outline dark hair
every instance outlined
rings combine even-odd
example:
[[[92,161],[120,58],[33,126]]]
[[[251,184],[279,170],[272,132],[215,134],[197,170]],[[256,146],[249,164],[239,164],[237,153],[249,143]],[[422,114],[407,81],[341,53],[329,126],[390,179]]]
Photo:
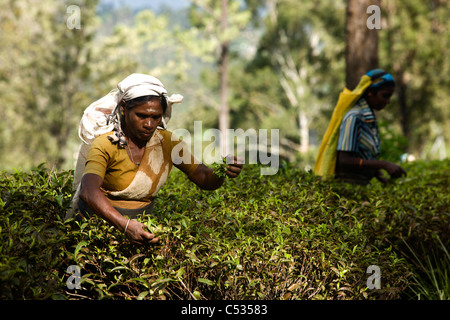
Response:
[[[164,96],[146,95],[148,96],[144,96],[138,97],[127,101],[123,101],[125,102],[124,107],[128,110],[130,110],[136,106],[140,105],[153,99],[158,98],[160,101],[163,111],[163,113],[165,113],[167,109],[167,102]]]

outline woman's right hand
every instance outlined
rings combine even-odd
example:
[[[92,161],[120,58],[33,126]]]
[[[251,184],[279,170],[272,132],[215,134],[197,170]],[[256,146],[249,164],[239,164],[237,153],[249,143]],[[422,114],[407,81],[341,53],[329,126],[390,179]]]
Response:
[[[143,224],[135,220],[128,220],[117,211],[106,198],[104,194],[100,190],[103,180],[101,177],[95,174],[88,173],[83,176],[81,183],[80,198],[98,215],[113,225],[121,231],[125,230],[125,233],[128,239],[137,244],[143,245],[147,243],[156,243],[160,240],[155,235],[145,230],[146,226]],[[129,221],[127,229],[125,228],[128,221]]]
[[[145,230],[148,227],[142,223],[135,220],[130,219],[127,227],[125,233],[126,237],[131,241],[136,244],[143,245],[148,243],[152,243],[153,244],[158,242],[159,241],[159,237],[155,237],[155,235]]]
[[[383,169],[385,169],[389,174],[392,178],[399,178],[407,175],[406,171],[401,167],[393,163],[386,161],[383,163],[385,164]]]

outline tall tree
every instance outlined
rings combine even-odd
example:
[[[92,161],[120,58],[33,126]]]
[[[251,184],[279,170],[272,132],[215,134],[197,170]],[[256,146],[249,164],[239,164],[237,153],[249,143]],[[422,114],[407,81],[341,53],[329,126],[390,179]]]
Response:
[[[227,138],[225,134],[230,125],[229,97],[229,82],[228,77],[230,58],[230,47],[233,41],[239,37],[242,30],[245,29],[250,20],[251,14],[246,8],[241,6],[241,2],[236,0],[191,0],[190,19],[193,26],[188,33],[183,35],[185,45],[190,49],[190,53],[199,57],[205,61],[214,63],[218,71],[219,104],[217,103],[218,107],[219,121],[219,128],[222,133],[222,152],[225,153],[228,143]]]
[[[358,83],[361,76],[371,69],[378,67],[378,44],[379,30],[374,22],[369,20],[381,20],[380,7],[381,0],[347,0],[346,19],[346,85],[349,89],[353,89]],[[369,7],[374,8],[370,17],[367,13]]]
[[[165,15],[158,15],[154,12],[148,9],[139,11],[136,15],[134,15],[129,23],[118,23],[113,29],[112,34],[101,37],[97,40],[97,44],[93,51],[93,55],[91,63],[97,65],[96,69],[100,71],[95,81],[103,86],[103,92],[110,90],[116,86],[118,82],[133,72],[148,73],[154,76],[163,78],[162,80],[173,79],[171,78],[182,77],[187,68],[186,64],[177,54],[178,47],[177,46],[168,19]],[[121,7],[117,10],[122,11],[125,9]],[[131,18],[127,17],[126,20]]]
[[[304,0],[266,0],[267,17],[264,34],[260,42],[257,56],[253,64],[263,67],[268,65],[276,71],[275,78],[279,85],[286,102],[286,111],[294,115],[298,132],[297,139],[289,139],[290,146],[297,141],[297,151],[304,153],[308,151],[310,146],[310,133],[313,122],[320,114],[323,103],[322,98],[330,93],[330,84],[336,81],[336,74],[330,71],[330,67],[335,67],[339,62],[339,56],[342,48],[336,38],[339,38],[337,30],[344,24],[338,19],[342,1],[329,1],[325,0],[313,2]]]
[[[392,121],[398,123],[402,133],[408,140],[409,146],[407,151],[416,152],[418,156],[424,151],[426,146],[430,147],[436,141],[450,140],[450,114],[448,106],[450,79],[450,63],[448,58],[450,54],[450,21],[448,17],[450,10],[450,1],[442,0],[383,0],[382,5],[384,21],[380,38],[380,57],[382,62],[393,74],[397,84],[396,97],[392,104]],[[384,112],[383,116],[387,116]]]
[[[0,60],[9,62],[0,64],[0,99],[15,108],[0,108],[0,114],[8,125],[0,126],[0,159],[8,169],[12,166],[26,168],[45,161],[69,168],[73,167],[73,156],[79,144],[77,128],[84,109],[91,103],[115,88],[118,82],[132,72],[150,73],[159,77],[175,78],[186,69],[186,65],[177,57],[173,39],[167,18],[146,10],[135,15],[126,16],[128,24],[119,24],[105,35],[97,34],[98,20],[96,12],[98,0],[60,1],[54,0],[52,6],[47,2],[37,2],[30,0],[17,0],[10,3],[0,2],[1,13],[0,26],[5,32],[0,33],[0,41],[11,49],[0,52]],[[34,157],[22,157],[25,153]]]
[[[229,117],[228,90],[228,72],[229,50],[230,42],[229,44],[229,39],[224,38],[220,44],[220,57],[218,62],[220,89],[220,100],[219,123],[219,130],[223,133],[227,132],[230,124]],[[228,0],[221,0],[220,32],[221,34],[225,34],[228,28]],[[222,152],[226,154],[226,146],[228,142],[227,138],[225,135],[224,138]]]
[[[14,165],[23,165],[22,161],[29,161],[28,157],[18,157],[24,154],[33,155],[33,159],[40,162],[47,160],[61,166],[70,155],[66,148],[71,131],[76,125],[76,116],[77,106],[83,104],[87,90],[86,82],[90,74],[89,66],[90,44],[94,33],[96,0],[63,1],[39,2],[28,0],[17,0],[6,5],[4,14],[8,19],[0,21],[2,28],[10,28],[9,32],[3,32],[0,36],[8,45],[9,50],[3,54],[9,55],[8,64],[1,67],[1,71],[5,76],[0,79],[0,98],[13,106],[6,118],[7,124],[6,129],[11,138],[5,160],[14,161]]]

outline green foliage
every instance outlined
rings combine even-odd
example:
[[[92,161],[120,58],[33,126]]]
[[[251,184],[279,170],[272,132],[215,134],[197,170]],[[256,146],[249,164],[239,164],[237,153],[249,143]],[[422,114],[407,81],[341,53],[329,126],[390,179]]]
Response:
[[[225,172],[227,171],[227,158],[225,157],[223,157],[221,158],[222,162],[216,162],[211,165],[212,168],[214,173],[219,177],[224,177],[226,176]]]
[[[397,133],[393,130],[389,128],[388,124],[384,122],[380,122],[379,129],[379,133],[381,142],[380,159],[392,162],[400,162],[402,154],[404,154],[407,149],[408,145],[408,140],[402,135]]]
[[[450,300],[450,283],[448,273],[450,269],[450,255],[447,249],[438,236],[435,237],[439,245],[437,247],[433,248],[431,252],[427,252],[428,249],[422,245],[417,249],[412,249],[405,241],[405,245],[409,248],[409,254],[414,258],[412,261],[417,267],[418,273],[413,275],[414,284],[410,289],[411,295],[418,298],[420,300]]]
[[[386,0],[382,12],[386,17],[386,25],[380,33],[380,65],[391,72],[396,80],[396,96],[389,108],[397,123],[401,125],[403,135],[408,138],[410,152],[421,149],[425,144],[432,144],[435,138],[443,135],[448,142],[449,137],[448,122],[450,118],[446,101],[448,100],[448,91],[442,89],[449,86],[450,81],[449,72],[450,66],[448,57],[450,46],[449,19],[450,1],[392,0]]]
[[[174,171],[159,195],[153,215],[143,215],[138,218],[162,239],[158,245],[140,247],[133,245],[119,232],[97,217],[88,220],[63,222],[61,218],[70,202],[72,172],[57,172],[39,167],[30,172],[0,173],[0,298],[5,299],[310,299],[378,299],[419,298],[414,292],[420,281],[430,284],[411,253],[412,249],[420,261],[432,264],[436,278],[447,275],[448,264],[433,265],[434,257],[426,254],[434,251],[439,261],[445,258],[438,253],[449,246],[448,197],[450,161],[429,163],[418,162],[408,165],[408,176],[384,187],[374,179],[372,186],[364,187],[322,181],[312,174],[285,164],[275,176],[260,176],[258,166],[247,165],[238,179],[227,179],[221,188],[212,192],[199,190],[180,171]],[[371,290],[366,287],[368,265],[378,265],[381,270],[381,290]],[[79,265],[81,269],[81,289],[68,290],[65,284],[69,276],[66,272],[69,265]],[[448,297],[448,286],[439,288]]]
[[[59,167],[72,155],[68,138],[76,134],[76,128],[83,110],[83,106],[87,107],[91,102],[92,73],[94,64],[85,62],[92,61],[92,44],[96,22],[95,10],[98,0],[60,1],[43,1],[19,0],[17,1],[1,1],[0,10],[4,14],[0,20],[0,28],[10,32],[1,32],[0,41],[12,50],[0,55],[0,60],[9,62],[0,64],[0,98],[6,107],[0,111],[0,118],[4,119],[4,124],[0,129],[0,136],[4,140],[0,156],[3,168],[27,168],[45,161],[56,162]],[[76,5],[80,10],[81,27],[71,29],[67,24],[73,17],[67,12],[69,5]],[[23,155],[34,155],[28,157]]]
[[[29,298],[42,299],[56,297],[63,293],[59,290],[63,274],[61,269],[65,259],[67,258],[61,248],[68,244],[71,235],[64,232],[66,228],[60,217],[71,196],[71,172],[58,173],[53,171],[48,172],[42,165],[29,173],[17,172],[13,174],[0,173],[0,275],[0,297],[4,299],[25,299]]]

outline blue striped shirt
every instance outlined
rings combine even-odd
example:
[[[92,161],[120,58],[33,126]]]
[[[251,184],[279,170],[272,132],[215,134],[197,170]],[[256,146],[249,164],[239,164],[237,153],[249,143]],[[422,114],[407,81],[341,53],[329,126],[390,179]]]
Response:
[[[343,151],[357,153],[362,159],[377,159],[380,152],[380,141],[376,116],[365,100],[362,97],[355,105],[355,106],[346,113],[341,123],[337,151]]]

